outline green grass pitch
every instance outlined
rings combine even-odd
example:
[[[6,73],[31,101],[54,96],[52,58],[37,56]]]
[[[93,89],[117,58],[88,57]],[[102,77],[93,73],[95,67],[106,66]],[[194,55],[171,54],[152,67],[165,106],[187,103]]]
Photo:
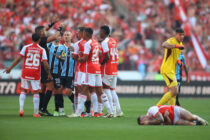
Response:
[[[124,117],[118,118],[78,118],[56,117],[50,117],[32,118],[33,110],[32,96],[26,96],[25,109],[25,115],[23,118],[19,118],[18,115],[19,108],[18,101],[18,96],[0,96],[0,140],[38,140],[47,139],[45,140],[55,139],[62,140],[60,139],[77,140],[145,140],[210,140],[210,126],[137,126],[137,117],[141,114],[145,114],[148,108],[156,103],[160,98],[120,98],[121,106],[125,115]],[[210,98],[203,99],[187,98],[182,98],[180,101],[183,107],[189,110],[193,113],[197,114],[201,116],[210,122]],[[71,112],[71,104],[69,100],[65,97],[65,112],[69,115]],[[54,105],[54,99],[52,98],[49,105],[48,110],[53,113]]]

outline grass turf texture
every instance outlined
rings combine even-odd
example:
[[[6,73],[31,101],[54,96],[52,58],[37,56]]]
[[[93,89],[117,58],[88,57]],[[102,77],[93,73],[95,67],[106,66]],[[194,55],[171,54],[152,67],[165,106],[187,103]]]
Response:
[[[18,96],[0,96],[0,140],[8,140],[6,139],[14,140],[25,139],[29,140],[53,139],[57,139],[82,140],[87,139],[96,140],[125,140],[123,139],[132,140],[155,140],[179,140],[210,140],[210,126],[141,126],[137,126],[137,117],[142,114],[145,114],[148,108],[156,103],[160,98],[120,98],[121,106],[126,117],[107,119],[109,118],[78,118],[56,117],[50,117],[34,118],[32,117],[33,111],[33,104],[31,96],[27,96],[24,109],[25,116],[22,118],[18,117],[19,106],[18,101]],[[180,101],[182,106],[192,112],[201,116],[210,122],[210,99],[200,99],[182,98]],[[65,112],[69,115],[71,112],[71,104],[69,100],[65,97]],[[54,101],[52,97],[48,109],[53,114],[54,105]]]

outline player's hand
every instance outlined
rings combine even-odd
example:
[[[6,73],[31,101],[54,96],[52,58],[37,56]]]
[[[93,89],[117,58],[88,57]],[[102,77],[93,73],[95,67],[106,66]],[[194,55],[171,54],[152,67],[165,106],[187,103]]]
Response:
[[[164,113],[164,117],[168,117],[169,115],[169,111],[167,109]]]
[[[175,48],[177,48],[181,50],[184,50],[184,45],[176,45]]]
[[[12,69],[8,68],[3,72],[8,74],[12,71],[10,70]]]
[[[51,74],[48,74],[48,80],[52,80],[53,78]]]
[[[57,14],[53,16],[52,21],[53,22],[55,23],[59,21],[58,15]]]

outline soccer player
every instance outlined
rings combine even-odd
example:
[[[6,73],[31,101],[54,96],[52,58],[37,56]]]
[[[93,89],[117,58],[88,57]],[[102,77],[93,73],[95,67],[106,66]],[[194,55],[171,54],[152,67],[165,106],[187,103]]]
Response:
[[[47,57],[46,52],[43,48],[38,45],[40,41],[40,37],[39,34],[35,33],[32,35],[32,39],[34,43],[24,46],[21,51],[20,54],[15,60],[10,67],[5,70],[6,73],[10,73],[11,70],[20,62],[23,57],[24,59],[24,64],[22,69],[21,84],[21,93],[19,99],[20,109],[19,116],[22,117],[24,116],[24,104],[26,96],[27,91],[29,88],[29,82],[32,88],[33,97],[34,107],[34,113],[33,117],[40,117],[40,114],[38,113],[39,109],[39,100],[40,102],[39,95],[39,90],[41,89],[40,84],[40,77],[41,61],[43,62],[44,66],[45,69],[48,75],[48,79],[52,79],[52,77],[50,71],[49,66],[47,62]]]
[[[82,73],[86,73],[86,63],[80,63],[78,60],[78,58],[83,56],[84,46],[86,40],[83,39],[83,34],[85,27],[79,27],[77,34],[78,41],[74,44],[74,50],[73,57],[75,61],[77,61],[76,65],[75,78],[75,97],[74,95],[75,108],[77,109],[78,98],[78,94],[82,91],[80,90],[85,86],[81,87],[81,77],[80,77]],[[90,112],[91,102],[89,90],[87,88],[87,99],[85,103],[86,111],[85,113],[83,110],[81,116],[83,117],[87,117],[91,115]],[[94,95],[92,96],[93,100],[97,100],[97,95]]]
[[[87,41],[84,46],[84,53],[83,57],[79,58],[78,61],[80,62],[87,63],[87,73],[85,73],[82,75],[81,76],[82,83],[84,83],[85,87],[84,89],[89,89],[91,95],[91,99],[93,106],[93,110],[96,118],[97,116],[99,110],[99,113],[102,113],[103,105],[107,108],[107,112],[108,112],[106,116],[108,118],[113,116],[113,112],[112,111],[109,103],[106,94],[103,94],[102,89],[102,82],[100,66],[99,61],[99,50],[100,44],[96,41],[93,38],[92,40],[93,30],[90,28],[85,28],[84,34],[83,38]],[[83,105],[85,101],[85,97],[82,103]],[[97,98],[93,97],[94,95],[95,97],[97,93]],[[83,89],[83,93],[84,95],[84,91]],[[97,100],[98,97],[98,102]]]
[[[189,83],[190,83],[190,78],[189,80],[188,72],[186,64],[184,55],[181,53],[179,56],[179,57],[176,64],[176,77],[178,84],[178,93],[176,97],[176,105],[180,106],[179,100],[178,99],[178,95],[180,94],[181,87],[182,81],[182,73],[183,67],[186,75],[186,80],[187,78],[186,82]]]
[[[193,114],[187,110],[178,106],[174,106],[170,105],[169,106],[163,105],[159,105],[161,106],[153,106],[148,109],[147,114],[146,116],[142,116],[138,117],[137,122],[140,125],[178,125],[208,125],[208,122],[200,117],[194,114]]]
[[[102,48],[102,55],[101,68],[101,72],[103,76],[103,89],[107,96],[108,96],[109,102],[114,114],[114,116],[118,116],[118,117],[123,115],[123,113],[121,110],[121,109],[118,97],[115,90],[117,82],[117,78],[118,66],[117,68],[118,60],[118,56],[117,43],[113,38],[109,37],[110,31],[109,27],[105,25],[106,26],[101,26],[100,31],[100,37],[102,40],[101,44]]]
[[[65,46],[61,44],[60,45],[61,35],[57,40],[52,43],[48,43],[47,46],[49,50],[49,64],[50,68],[53,78],[53,82],[54,86],[53,91],[54,91],[55,109],[53,116],[61,116],[65,115],[64,108],[63,100],[63,96],[61,88],[61,81],[60,77],[62,69],[62,61],[61,57],[64,56],[65,56],[66,52]],[[59,111],[59,107],[60,109],[60,114]]]
[[[66,90],[66,94],[71,101],[73,105],[73,112],[75,112],[74,101],[74,94],[72,92],[74,89],[74,77],[76,65],[76,63],[73,58],[72,55],[72,54],[74,51],[73,43],[71,43],[72,35],[73,34],[69,31],[65,31],[64,34],[64,41],[65,51],[66,53],[65,58],[62,65],[61,78],[61,87],[62,91],[64,89]]]
[[[170,38],[162,44],[162,47],[165,48],[165,53],[163,61],[161,67],[160,71],[164,79],[169,90],[167,93],[165,93],[161,99],[157,104],[158,105],[163,105],[168,102],[171,105],[175,105],[176,103],[176,95],[178,94],[178,90],[176,77],[175,73],[176,69],[176,63],[181,52],[184,48],[184,46],[182,43],[182,42],[184,38],[184,30],[180,28],[178,28],[177,30],[176,28],[176,32],[175,36]]]
[[[41,68],[41,92],[39,93],[40,97],[40,107],[39,105],[40,114],[43,115],[53,116],[52,114],[48,112],[47,107],[50,99],[52,95],[53,85],[53,81],[47,79],[47,74],[42,63]],[[46,31],[50,29],[58,20],[57,16],[56,15],[53,19],[52,23],[50,24],[46,27],[42,26],[38,26],[35,28],[35,32],[39,34],[41,38],[41,40],[39,44],[42,48],[44,48],[47,54],[47,58],[49,55],[47,47],[47,43],[49,43],[56,40],[60,35],[62,32],[63,25],[61,23],[61,25],[58,29],[58,31],[54,34],[48,37],[47,35],[46,37]],[[47,88],[47,92],[46,90]]]

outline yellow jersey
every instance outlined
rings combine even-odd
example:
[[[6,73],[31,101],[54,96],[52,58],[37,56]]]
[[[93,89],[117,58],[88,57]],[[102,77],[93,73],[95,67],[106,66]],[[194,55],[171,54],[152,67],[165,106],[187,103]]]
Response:
[[[171,74],[175,74],[176,70],[176,63],[181,52],[181,50],[177,48],[170,48],[172,49],[165,48],[165,52],[163,61],[161,67],[160,71],[162,75],[163,74],[169,73]],[[181,41],[180,44],[176,39],[175,37],[173,37],[169,38],[166,42],[174,45],[183,45]]]

